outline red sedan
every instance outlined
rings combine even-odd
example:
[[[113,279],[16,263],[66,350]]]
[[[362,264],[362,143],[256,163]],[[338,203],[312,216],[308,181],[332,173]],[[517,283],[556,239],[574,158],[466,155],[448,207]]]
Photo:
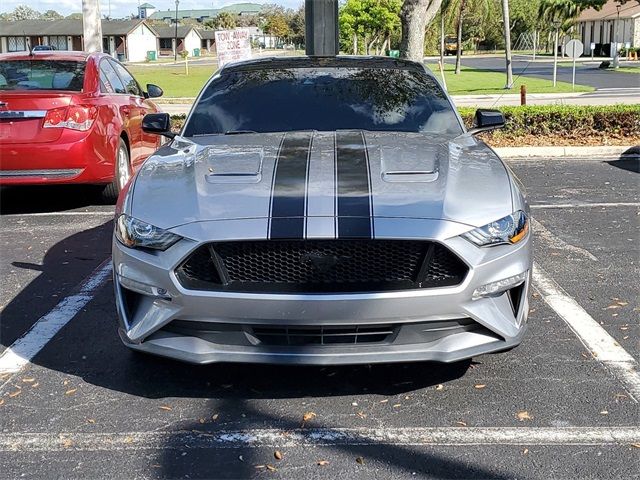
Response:
[[[51,52],[0,54],[0,185],[75,184],[91,184],[104,185],[103,195],[109,199],[114,199],[143,161],[160,146],[159,136],[143,132],[141,125],[144,114],[158,112],[158,107],[148,99],[162,96],[162,89],[148,83],[145,92],[124,66],[109,56],[101,53],[65,52]]]

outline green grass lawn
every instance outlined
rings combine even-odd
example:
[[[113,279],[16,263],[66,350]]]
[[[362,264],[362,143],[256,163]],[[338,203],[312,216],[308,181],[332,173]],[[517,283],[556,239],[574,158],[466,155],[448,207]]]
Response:
[[[197,96],[201,89],[217,68],[215,65],[199,66],[189,66],[189,75],[186,75],[184,65],[174,66],[163,65],[153,66],[139,66],[131,65],[127,67],[143,87],[148,83],[152,83],[161,87],[164,91],[164,98],[177,97],[193,97]]]
[[[617,70],[613,70],[616,72],[627,73],[631,73],[640,74],[640,66],[621,66],[623,67],[619,67]]]
[[[521,84],[526,85],[527,93],[550,93],[581,92],[594,91],[593,87],[576,84],[574,91],[572,85],[565,82],[557,82],[555,89],[550,80],[528,77],[518,77],[514,75],[514,87],[510,90],[505,90],[506,75],[501,72],[482,70],[462,66],[460,75],[454,75],[455,65],[446,64],[445,69],[445,75],[448,91],[451,95],[480,94],[519,93]],[[437,64],[426,65],[434,72],[437,78],[441,79]]]

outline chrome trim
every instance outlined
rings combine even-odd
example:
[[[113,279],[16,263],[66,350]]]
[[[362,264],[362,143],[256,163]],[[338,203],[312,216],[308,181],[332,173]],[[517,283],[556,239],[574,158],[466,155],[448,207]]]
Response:
[[[79,175],[82,171],[82,169],[52,169],[50,170],[4,170],[0,171],[0,178],[27,178],[32,177],[43,178],[71,178]]]
[[[18,111],[12,110],[14,111],[0,111],[0,119],[12,119],[35,118],[45,118],[47,111],[45,110],[32,110]]]

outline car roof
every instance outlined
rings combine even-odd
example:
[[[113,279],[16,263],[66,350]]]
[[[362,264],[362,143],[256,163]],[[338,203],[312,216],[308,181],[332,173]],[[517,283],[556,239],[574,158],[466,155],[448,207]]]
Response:
[[[390,57],[374,56],[280,56],[276,57],[265,57],[230,63],[224,66],[222,72],[235,71],[246,71],[260,69],[284,69],[307,68],[377,68],[425,71],[424,66],[418,62]]]
[[[92,56],[101,56],[104,54],[98,53],[91,53],[79,51],[40,50],[42,51],[35,51],[32,56],[27,52],[19,52],[0,54],[0,60],[51,60],[74,61],[85,61]]]

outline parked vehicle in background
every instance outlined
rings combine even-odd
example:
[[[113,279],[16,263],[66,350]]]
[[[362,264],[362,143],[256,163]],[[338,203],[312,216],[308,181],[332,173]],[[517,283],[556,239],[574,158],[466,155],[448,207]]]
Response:
[[[34,46],[32,50],[33,52],[42,51],[53,51],[58,49],[54,46],[50,45],[36,45],[38,46]]]
[[[141,124],[144,114],[157,112],[159,108],[149,99],[163,95],[159,87],[149,84],[145,92],[124,66],[110,56],[100,53],[46,51],[36,53],[0,54],[0,185],[75,184],[104,185],[103,194],[106,199],[115,200],[119,192],[143,161],[161,145],[158,136],[142,132]]]
[[[457,39],[455,36],[447,36],[449,37],[445,37],[445,55],[456,55],[457,51],[458,44]],[[461,48],[461,55],[463,51]]]

